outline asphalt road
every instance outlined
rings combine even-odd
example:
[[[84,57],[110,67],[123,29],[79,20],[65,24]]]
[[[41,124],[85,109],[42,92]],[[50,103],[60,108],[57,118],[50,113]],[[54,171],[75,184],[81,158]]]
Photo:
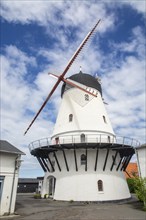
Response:
[[[4,220],[9,219],[16,220],[146,220],[146,212],[142,211],[142,205],[135,197],[130,201],[126,203],[122,202],[116,203],[96,203],[76,202],[68,202],[54,201],[50,199],[34,199],[32,194],[18,194],[17,197],[16,207],[16,211],[17,215],[10,217],[6,216],[0,220]]]

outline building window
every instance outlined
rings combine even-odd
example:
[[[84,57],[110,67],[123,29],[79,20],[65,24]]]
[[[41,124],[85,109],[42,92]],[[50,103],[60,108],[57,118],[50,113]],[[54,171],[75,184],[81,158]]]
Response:
[[[104,123],[107,123],[105,116],[103,116],[103,119]]]
[[[82,154],[81,157],[81,165],[85,165],[86,163],[86,161],[87,159],[85,154]]]
[[[85,143],[85,134],[82,133],[81,136],[81,143]]]
[[[70,114],[69,117],[69,122],[72,122],[73,120],[73,114]]]
[[[55,139],[55,143],[58,144],[59,144],[59,137],[56,137]]]
[[[4,176],[0,176],[0,201],[1,199],[1,198],[3,190],[4,178]]]
[[[110,136],[108,136],[108,143],[110,143]]]
[[[85,101],[89,101],[89,95],[87,94],[85,94]]]
[[[103,181],[102,180],[98,180],[97,184],[98,186],[98,191],[101,191],[99,192],[103,191]]]

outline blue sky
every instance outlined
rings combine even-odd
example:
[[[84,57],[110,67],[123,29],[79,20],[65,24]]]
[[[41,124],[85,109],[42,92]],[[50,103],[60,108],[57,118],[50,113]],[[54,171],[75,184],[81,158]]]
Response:
[[[1,3],[1,110],[1,139],[5,139],[27,154],[23,158],[20,175],[22,177],[34,177],[43,175],[43,171],[35,158],[30,155],[28,147],[29,143],[35,140],[51,136],[59,107],[61,101],[60,92],[61,85],[58,87],[53,96],[26,136],[23,136],[24,131],[41,105],[56,81],[48,76],[48,72],[52,72],[59,75],[64,69],[67,63],[81,42],[97,21],[99,18],[101,21],[94,36],[83,50],[68,72],[66,77],[78,72],[81,65],[82,71],[94,75],[100,75],[102,82],[103,96],[108,105],[106,107],[114,130],[117,135],[138,139],[141,143],[145,143],[145,76],[146,62],[145,39],[146,35],[145,22],[146,4],[144,0],[134,1],[54,1],[27,1],[3,0]]]

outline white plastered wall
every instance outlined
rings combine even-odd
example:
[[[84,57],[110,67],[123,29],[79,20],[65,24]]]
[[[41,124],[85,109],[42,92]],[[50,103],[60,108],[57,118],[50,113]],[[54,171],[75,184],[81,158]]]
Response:
[[[136,153],[137,151],[137,155],[138,159],[137,157],[139,167],[139,171],[142,178],[145,178],[146,176],[146,145],[138,148],[137,147]]]
[[[75,88],[73,88],[64,93],[62,101],[58,115],[54,130],[53,135],[52,134],[53,140],[56,136],[73,135],[80,134],[80,133],[97,134],[109,134],[114,135],[114,133],[111,124],[101,97],[100,93],[96,90],[98,92],[98,96],[96,97],[89,95],[89,101],[86,101],[84,95],[85,97],[85,93],[80,90]],[[73,114],[73,121],[69,123],[69,114]],[[104,115],[107,123],[104,122],[103,117]]]
[[[0,175],[4,178],[2,186],[2,191],[0,200],[1,204],[0,209],[0,215],[9,214],[10,214],[14,213],[15,207],[16,196],[18,180],[18,170],[15,170],[15,161],[18,156],[19,155],[14,154],[4,153],[1,152],[0,157],[0,166],[1,164]]]
[[[48,178],[52,176],[56,177],[56,183],[54,195],[54,199],[59,200],[65,200],[67,201],[71,200],[78,201],[101,201],[116,200],[120,200],[130,198],[130,195],[129,191],[125,177],[123,173],[120,169],[116,172],[116,166],[114,166],[112,171],[110,170],[113,159],[112,157],[116,154],[111,150],[109,154],[107,162],[104,172],[103,168],[107,151],[106,149],[100,149],[98,154],[97,171],[94,170],[95,165],[96,149],[91,149],[87,151],[88,158],[87,161],[87,171],[85,171],[85,165],[81,165],[80,158],[81,154],[85,154],[85,149],[77,150],[77,161],[78,171],[75,170],[75,162],[73,150],[65,150],[69,171],[67,171],[65,163],[62,152],[60,151],[56,153],[61,167],[61,173],[57,167],[57,164],[55,164],[55,172],[49,173],[47,172],[45,176],[44,181],[42,196],[47,193],[48,195]],[[102,179],[103,183],[103,192],[98,192],[97,181]],[[117,165],[121,157],[118,155],[116,161],[116,165]],[[49,157],[53,160],[53,155]]]

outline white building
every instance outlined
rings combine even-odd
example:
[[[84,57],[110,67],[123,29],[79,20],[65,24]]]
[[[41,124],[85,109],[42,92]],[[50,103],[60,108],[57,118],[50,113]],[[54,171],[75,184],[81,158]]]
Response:
[[[131,197],[123,171],[125,170],[134,152],[134,148],[133,147],[138,145],[138,142],[129,138],[120,138],[116,136],[113,130],[103,102],[101,86],[99,80],[90,75],[81,72],[68,78],[72,82],[98,96],[96,97],[90,95],[79,89],[64,83],[61,92],[62,101],[52,136],[49,141],[49,138],[31,143],[29,147],[32,155],[36,156],[45,173],[42,192],[42,197],[47,194],[57,200],[63,200],[68,201],[72,200],[77,201],[113,201],[127,199]]]
[[[146,144],[144,144],[142,145],[137,148],[136,147],[136,152],[138,167],[140,177],[145,178],[146,178]]]
[[[23,155],[25,154],[8,142],[3,140],[0,140],[0,204],[1,202],[0,209],[0,215],[3,215],[10,214],[14,213],[15,207],[16,196],[18,179],[19,169],[21,161],[21,155]]]

